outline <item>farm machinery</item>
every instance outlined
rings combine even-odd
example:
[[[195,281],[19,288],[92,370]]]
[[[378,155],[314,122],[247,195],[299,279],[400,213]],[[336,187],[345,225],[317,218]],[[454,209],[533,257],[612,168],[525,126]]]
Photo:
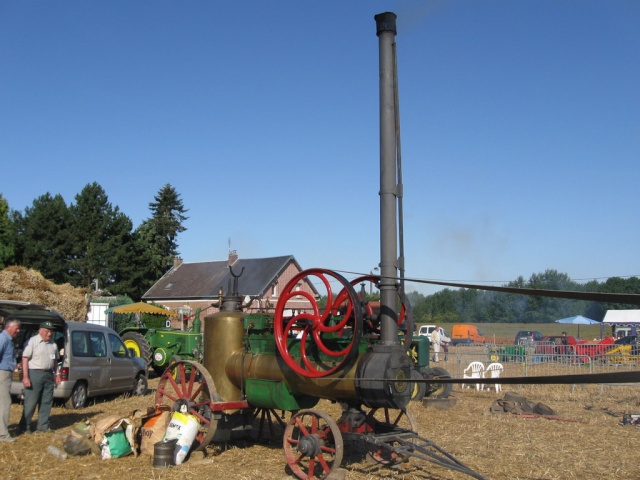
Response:
[[[429,339],[414,336],[409,304],[405,300],[398,270],[403,261],[398,255],[397,200],[399,189],[397,175],[397,110],[395,88],[395,13],[375,15],[380,48],[381,148],[380,161],[381,249],[380,276],[364,276],[350,282],[337,272],[318,268],[303,271],[293,277],[284,288],[273,313],[244,314],[237,286],[240,276],[233,274],[234,286],[218,300],[219,311],[203,318],[203,363],[184,359],[173,361],[160,378],[155,400],[157,407],[189,412],[200,421],[196,448],[203,449],[212,442],[223,442],[247,436],[252,430],[261,436],[268,425],[270,434],[280,430],[286,462],[291,472],[301,479],[324,478],[340,466],[345,452],[345,443],[363,446],[363,454],[384,465],[396,465],[412,457],[427,460],[478,478],[482,477],[429,440],[420,437],[407,406],[412,397],[419,398],[425,395],[446,396],[451,387],[437,382],[450,377],[446,370],[429,368]],[[375,285],[380,293],[380,305],[375,307],[354,289],[358,283]],[[342,414],[336,419],[315,407],[322,398],[340,405]]]
[[[416,339],[402,331],[408,317],[398,294],[397,301],[399,315],[394,319],[396,341],[385,345],[382,340],[380,315],[353,288],[364,280],[380,284],[379,277],[362,277],[350,282],[336,272],[322,269],[309,269],[301,272],[290,280],[282,292],[274,313],[244,314],[235,283],[232,292],[220,299],[221,311],[204,318],[204,363],[183,360],[172,363],[161,377],[156,394],[156,405],[175,409],[185,406],[200,422],[197,448],[203,449],[212,442],[224,442],[245,437],[250,433],[255,437],[282,435],[286,462],[292,473],[301,479],[322,478],[341,465],[346,444],[359,444],[365,455],[384,465],[393,465],[415,457],[466,473],[474,478],[483,478],[430,441],[419,436],[413,418],[406,407],[412,397],[419,399],[424,395],[442,395],[450,389],[438,383],[438,378],[450,378],[446,370],[429,368],[429,341],[425,336]],[[325,412],[315,409],[320,399],[330,399],[342,407],[341,417],[335,420]],[[311,307],[296,312],[292,305],[305,299]],[[318,301],[315,290],[320,291],[323,302]]]
[[[269,433],[282,438],[285,460],[290,472],[301,479],[325,478],[340,467],[347,447],[352,454],[358,448],[373,461],[390,467],[412,459],[422,459],[478,479],[484,478],[431,441],[420,436],[408,407],[411,398],[447,395],[453,383],[514,384],[620,383],[640,381],[639,372],[518,378],[453,379],[445,370],[429,367],[429,338],[414,336],[410,307],[404,296],[404,256],[402,244],[402,197],[395,47],[396,15],[388,12],[375,16],[380,52],[380,276],[365,275],[350,282],[337,271],[315,268],[295,274],[281,291],[274,312],[244,313],[237,285],[240,276],[234,275],[234,286],[217,300],[219,311],[203,319],[203,362],[176,358],[161,375],[155,398],[156,407],[192,414],[200,422],[196,449],[203,450],[210,444]],[[640,303],[638,296],[623,294],[587,294],[583,292],[553,292],[567,298]],[[548,294],[537,290],[426,281],[422,283],[535,295]],[[375,285],[380,295],[379,308],[355,291],[359,283]],[[316,407],[323,398],[340,407],[337,419]]]
[[[127,348],[133,350],[137,356],[143,358],[154,370],[158,375],[162,374],[170,363],[184,359],[189,360],[202,361],[202,336],[201,331],[200,308],[194,313],[191,327],[187,330],[169,327],[161,328],[149,328],[142,326],[125,328],[119,333]]]

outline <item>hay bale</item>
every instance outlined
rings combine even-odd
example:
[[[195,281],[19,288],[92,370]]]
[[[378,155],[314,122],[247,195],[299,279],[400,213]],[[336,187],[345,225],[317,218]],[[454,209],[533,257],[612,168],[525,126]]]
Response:
[[[64,318],[69,321],[86,321],[87,314],[89,308],[86,289],[74,287],[69,284],[58,285],[46,279],[37,271],[17,266],[12,266],[0,271],[0,298],[41,304],[54,309],[61,313]]]

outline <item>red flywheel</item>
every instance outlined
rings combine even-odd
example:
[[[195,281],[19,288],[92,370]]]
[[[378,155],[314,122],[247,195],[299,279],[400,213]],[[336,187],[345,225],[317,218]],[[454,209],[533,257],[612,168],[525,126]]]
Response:
[[[349,364],[357,356],[360,339],[362,335],[362,311],[358,297],[351,283],[336,272],[323,269],[309,269],[299,273],[288,282],[281,293],[275,310],[274,331],[277,348],[285,363],[297,373],[306,377],[324,377],[332,374]],[[326,298],[326,304],[321,309],[314,288],[322,299]]]

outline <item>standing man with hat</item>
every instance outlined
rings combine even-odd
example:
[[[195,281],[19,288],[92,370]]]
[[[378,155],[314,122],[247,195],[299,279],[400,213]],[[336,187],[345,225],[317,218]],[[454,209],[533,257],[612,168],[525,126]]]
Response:
[[[24,405],[23,416],[20,422],[20,426],[27,434],[31,433],[31,421],[37,405],[38,411],[37,431],[42,432],[52,432],[49,424],[50,414],[53,402],[53,394],[55,386],[61,382],[58,370],[59,350],[53,339],[55,327],[52,322],[48,321],[41,324],[37,335],[30,338],[23,352],[22,358],[24,393]]]
[[[11,399],[10,387],[11,387],[13,373],[16,366],[16,360],[13,339],[19,331],[20,327],[20,321],[14,318],[9,317],[4,320],[4,327],[0,335],[0,442],[14,442],[15,440],[9,433],[8,429],[10,413]]]

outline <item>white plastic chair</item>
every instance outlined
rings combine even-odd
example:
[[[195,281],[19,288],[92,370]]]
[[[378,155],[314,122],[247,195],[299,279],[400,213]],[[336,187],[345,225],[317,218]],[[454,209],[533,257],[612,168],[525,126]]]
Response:
[[[492,363],[488,365],[484,372],[484,378],[499,378],[503,372],[504,368],[502,364],[495,362],[497,363]],[[497,392],[501,391],[501,384],[494,384],[496,393]],[[487,385],[488,389],[491,390],[491,385]],[[489,374],[489,377],[486,375]]]
[[[463,378],[484,378],[484,372],[483,374],[485,368],[483,363],[479,361],[473,361],[464,369],[463,374]],[[476,384],[476,389],[479,390],[481,389],[481,384]],[[465,384],[462,384],[461,387],[465,389]]]

